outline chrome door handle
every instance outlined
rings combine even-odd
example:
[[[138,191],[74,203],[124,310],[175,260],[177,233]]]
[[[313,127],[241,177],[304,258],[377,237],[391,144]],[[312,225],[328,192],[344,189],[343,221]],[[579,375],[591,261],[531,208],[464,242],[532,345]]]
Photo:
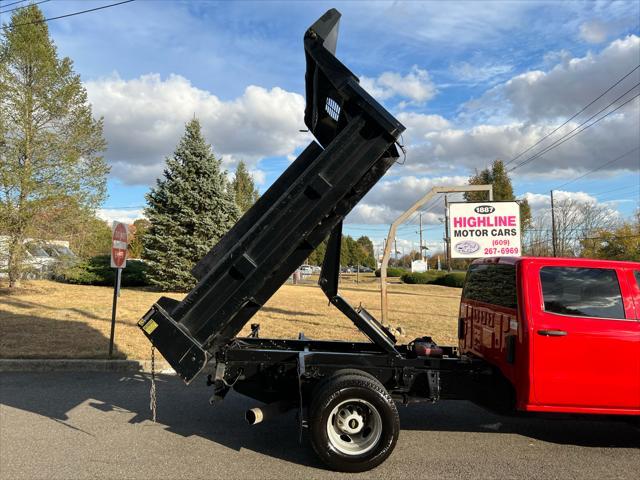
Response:
[[[567,335],[567,332],[562,330],[538,330],[537,333],[542,336],[554,336],[558,337]]]

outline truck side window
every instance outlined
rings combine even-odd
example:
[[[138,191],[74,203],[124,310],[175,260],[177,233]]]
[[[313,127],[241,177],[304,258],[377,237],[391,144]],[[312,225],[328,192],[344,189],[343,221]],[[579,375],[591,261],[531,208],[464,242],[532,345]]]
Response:
[[[615,270],[611,269],[588,268],[552,267],[543,267],[540,273],[545,311],[555,313],[574,316],[620,319],[625,319],[623,303],[620,288]]]
[[[516,282],[516,274],[514,265],[502,264],[474,264],[469,267],[462,296],[462,298],[515,309],[517,305]]]

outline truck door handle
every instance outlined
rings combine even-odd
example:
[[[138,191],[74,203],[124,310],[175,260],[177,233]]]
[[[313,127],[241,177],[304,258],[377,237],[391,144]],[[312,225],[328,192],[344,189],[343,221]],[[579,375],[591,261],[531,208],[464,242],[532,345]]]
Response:
[[[561,330],[538,330],[537,333],[542,336],[566,336],[568,332]]]

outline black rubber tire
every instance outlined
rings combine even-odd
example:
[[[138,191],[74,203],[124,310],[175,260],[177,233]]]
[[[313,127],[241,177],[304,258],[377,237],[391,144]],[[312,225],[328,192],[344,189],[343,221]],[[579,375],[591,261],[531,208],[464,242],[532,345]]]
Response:
[[[330,375],[320,379],[314,387],[312,391],[311,398],[311,404],[313,404],[314,399],[318,397],[328,383],[334,380],[340,376],[352,375],[365,377],[379,383],[379,382],[375,376],[365,371],[357,369],[349,368],[344,368],[346,369],[341,369],[334,372]]]
[[[363,472],[374,468],[379,465],[390,456],[396,444],[400,428],[399,416],[394,401],[380,382],[368,374],[359,372],[333,376],[321,385],[311,404],[309,411],[309,425],[311,442],[314,450],[320,459],[329,467],[334,470],[346,472]],[[360,455],[347,455],[338,451],[331,445],[326,428],[328,418],[334,407],[342,401],[350,398],[359,398],[367,401],[379,412],[382,423],[382,432],[379,442],[369,451]]]

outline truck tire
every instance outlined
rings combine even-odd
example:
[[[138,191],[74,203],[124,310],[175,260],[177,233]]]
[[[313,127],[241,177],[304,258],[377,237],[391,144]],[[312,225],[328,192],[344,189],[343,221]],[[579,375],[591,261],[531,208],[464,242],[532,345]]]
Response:
[[[352,368],[345,368],[333,372],[332,374],[324,377],[319,380],[312,390],[311,403],[313,403],[313,399],[319,396],[319,395],[324,389],[327,384],[332,381],[336,378],[340,376],[345,376],[349,375],[354,376],[360,376],[368,378],[374,381],[379,382],[375,376],[363,370],[356,369]]]
[[[369,470],[381,464],[392,452],[397,441],[400,427],[399,416],[394,402],[382,384],[364,372],[359,372],[335,376],[323,383],[312,402],[309,411],[309,423],[311,443],[315,452],[324,463],[334,470],[348,472],[360,472]]]

